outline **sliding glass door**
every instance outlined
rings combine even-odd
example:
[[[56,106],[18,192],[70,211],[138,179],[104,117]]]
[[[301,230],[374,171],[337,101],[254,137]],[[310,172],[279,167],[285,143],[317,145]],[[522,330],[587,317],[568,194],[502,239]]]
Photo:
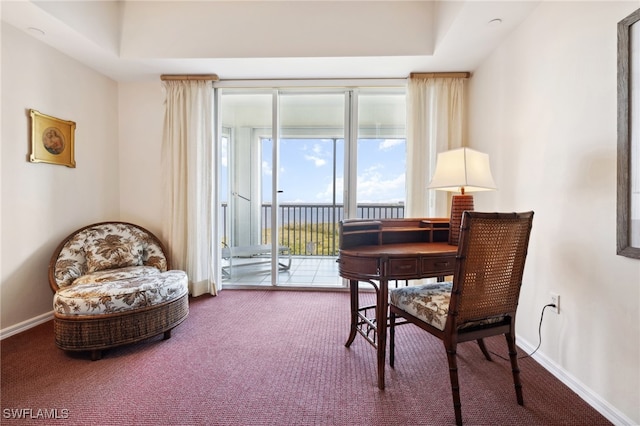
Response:
[[[338,276],[335,260],[339,249],[339,221],[348,217],[402,217],[404,204],[404,89],[298,89],[272,88],[263,90],[225,89],[221,91],[220,102],[221,142],[224,154],[222,161],[221,213],[224,217],[223,266],[223,285],[261,286],[332,287],[344,285]]]
[[[257,274],[242,274],[257,269],[263,266],[268,268],[271,262],[271,250],[265,233],[264,184],[270,190],[268,174],[263,167],[263,141],[273,138],[272,123],[272,91],[231,91],[221,95],[220,114],[223,159],[221,159],[222,183],[220,190],[222,203],[220,213],[223,218],[222,265],[223,284],[233,278],[241,278],[247,284],[260,284],[264,279],[264,272]]]
[[[319,92],[282,90],[279,96],[279,165],[278,169],[279,187],[278,211],[280,216],[280,242],[291,249],[296,261],[291,273],[280,275],[280,285],[323,287],[342,285],[336,274],[335,261],[338,248],[338,222],[342,217],[344,168],[345,110],[345,91],[332,92],[325,90]]]

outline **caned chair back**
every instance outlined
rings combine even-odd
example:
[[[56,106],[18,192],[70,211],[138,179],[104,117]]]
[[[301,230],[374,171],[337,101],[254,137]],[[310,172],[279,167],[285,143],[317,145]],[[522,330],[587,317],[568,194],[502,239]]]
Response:
[[[463,215],[460,238],[447,325],[454,330],[466,325],[489,320],[497,321],[508,316],[514,319],[522,281],[533,217],[533,212],[517,213],[490,213],[465,211]]]

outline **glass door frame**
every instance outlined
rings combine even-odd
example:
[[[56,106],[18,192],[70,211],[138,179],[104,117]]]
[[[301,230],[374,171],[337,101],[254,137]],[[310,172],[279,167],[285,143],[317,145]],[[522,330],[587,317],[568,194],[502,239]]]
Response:
[[[279,282],[279,266],[280,262],[279,247],[280,230],[278,224],[279,212],[279,184],[280,144],[280,111],[279,107],[280,103],[279,90],[274,88],[272,92],[272,179],[271,198],[272,202],[271,213],[271,249],[272,253],[271,262],[271,286],[278,286]]]

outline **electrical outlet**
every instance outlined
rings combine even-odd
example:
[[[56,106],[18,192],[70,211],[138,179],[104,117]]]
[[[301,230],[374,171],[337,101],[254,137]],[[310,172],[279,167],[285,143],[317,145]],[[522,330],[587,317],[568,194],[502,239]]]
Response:
[[[559,314],[560,308],[560,295],[556,293],[551,293],[550,296],[550,303],[556,306],[554,307],[550,307],[551,311],[557,314]]]

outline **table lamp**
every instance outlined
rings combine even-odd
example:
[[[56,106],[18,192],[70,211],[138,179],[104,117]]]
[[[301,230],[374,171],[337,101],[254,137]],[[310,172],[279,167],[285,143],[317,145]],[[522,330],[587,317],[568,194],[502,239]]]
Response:
[[[488,154],[483,153],[467,148],[459,148],[437,154],[436,169],[428,188],[433,189],[461,193],[452,196],[449,238],[449,244],[454,245],[458,244],[462,214],[465,210],[474,211],[473,196],[465,193],[476,191],[496,190],[496,186],[491,174]]]

